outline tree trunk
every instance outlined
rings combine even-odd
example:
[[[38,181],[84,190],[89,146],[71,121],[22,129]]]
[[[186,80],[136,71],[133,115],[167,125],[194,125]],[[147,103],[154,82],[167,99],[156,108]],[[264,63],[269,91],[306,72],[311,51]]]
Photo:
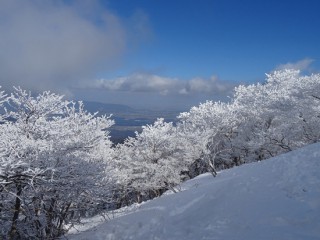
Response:
[[[50,206],[47,212],[46,213],[47,226],[46,227],[46,234],[47,236],[51,236],[52,235],[52,231],[55,230],[52,228],[56,228],[55,227],[53,223],[53,220],[55,216],[54,215],[54,206],[56,201],[53,197],[50,202]]]
[[[14,215],[13,215],[11,228],[9,233],[10,239],[14,239],[18,237],[17,227],[17,223],[19,216],[21,205],[21,201],[20,197],[22,193],[22,186],[20,184],[16,184],[17,191],[16,196],[14,210]]]

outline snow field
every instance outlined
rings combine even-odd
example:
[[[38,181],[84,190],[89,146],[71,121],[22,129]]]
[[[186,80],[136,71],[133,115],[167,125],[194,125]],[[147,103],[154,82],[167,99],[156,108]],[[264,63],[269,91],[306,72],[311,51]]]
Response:
[[[246,240],[255,239],[268,240],[272,239],[293,240],[303,239],[312,240],[320,239],[320,144],[314,144],[303,148],[265,161],[253,163],[220,172],[215,179],[211,174],[204,174],[181,185],[182,192],[174,194],[168,194],[143,204],[126,215],[101,223],[92,229],[76,234],[69,234],[68,239],[102,239],[106,240],[125,239],[209,239],[242,239]]]

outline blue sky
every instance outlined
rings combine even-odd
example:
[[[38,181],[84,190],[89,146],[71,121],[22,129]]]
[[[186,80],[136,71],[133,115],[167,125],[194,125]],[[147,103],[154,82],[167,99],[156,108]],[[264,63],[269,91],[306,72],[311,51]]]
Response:
[[[320,71],[320,16],[317,12],[320,8],[320,1],[316,0],[241,0],[100,0],[46,0],[9,0],[0,2],[0,84],[5,88],[9,88],[13,85],[36,91],[51,90],[64,94],[69,98],[114,103],[119,103],[141,108],[187,109],[206,100],[225,100],[232,92],[233,87],[241,83],[252,83],[265,80],[265,73],[287,67],[300,69],[307,73]]]
[[[141,1],[110,1],[108,5],[123,17],[127,17],[135,11],[141,9],[148,17],[153,35],[134,55],[130,56],[126,68],[132,71],[140,68],[148,70],[161,71],[170,76],[189,78],[197,76],[209,77],[213,74],[218,74],[221,78],[233,81],[254,81],[263,77],[264,73],[270,71],[278,65],[290,62],[295,62],[307,58],[314,59],[316,64],[319,57],[320,47],[320,36],[318,28],[320,24],[320,18],[318,12],[320,5],[320,1],[296,1],[270,0],[266,1],[248,0],[241,1],[233,0],[209,0]]]

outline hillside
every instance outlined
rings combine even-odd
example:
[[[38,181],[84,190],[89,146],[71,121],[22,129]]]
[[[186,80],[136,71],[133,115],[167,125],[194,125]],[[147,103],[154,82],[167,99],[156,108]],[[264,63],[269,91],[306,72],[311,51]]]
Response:
[[[68,239],[106,239],[110,240],[131,239],[170,239],[174,240],[183,239],[243,239],[247,240],[254,239],[263,239],[267,240],[274,239],[290,240],[305,239],[311,240],[320,239],[320,144],[318,143],[303,148],[265,161],[245,165],[220,172],[215,179],[207,173],[185,183],[181,187],[182,191],[176,194],[167,194],[159,198],[140,205],[133,211],[128,211],[127,215],[104,222],[82,233],[68,235]]]

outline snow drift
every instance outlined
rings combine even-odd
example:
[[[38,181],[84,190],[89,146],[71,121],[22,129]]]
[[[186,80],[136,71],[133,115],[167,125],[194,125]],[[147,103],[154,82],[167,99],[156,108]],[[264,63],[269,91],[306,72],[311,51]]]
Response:
[[[317,143],[265,161],[253,163],[220,172],[215,179],[209,174],[202,175],[181,185],[181,192],[174,194],[167,194],[159,198],[140,205],[137,210],[126,215],[102,223],[95,227],[84,232],[69,235],[68,239],[103,239],[107,240],[134,239],[171,239],[175,240],[182,239],[258,239],[262,240],[279,239],[285,240],[304,239],[320,239],[320,144]]]

